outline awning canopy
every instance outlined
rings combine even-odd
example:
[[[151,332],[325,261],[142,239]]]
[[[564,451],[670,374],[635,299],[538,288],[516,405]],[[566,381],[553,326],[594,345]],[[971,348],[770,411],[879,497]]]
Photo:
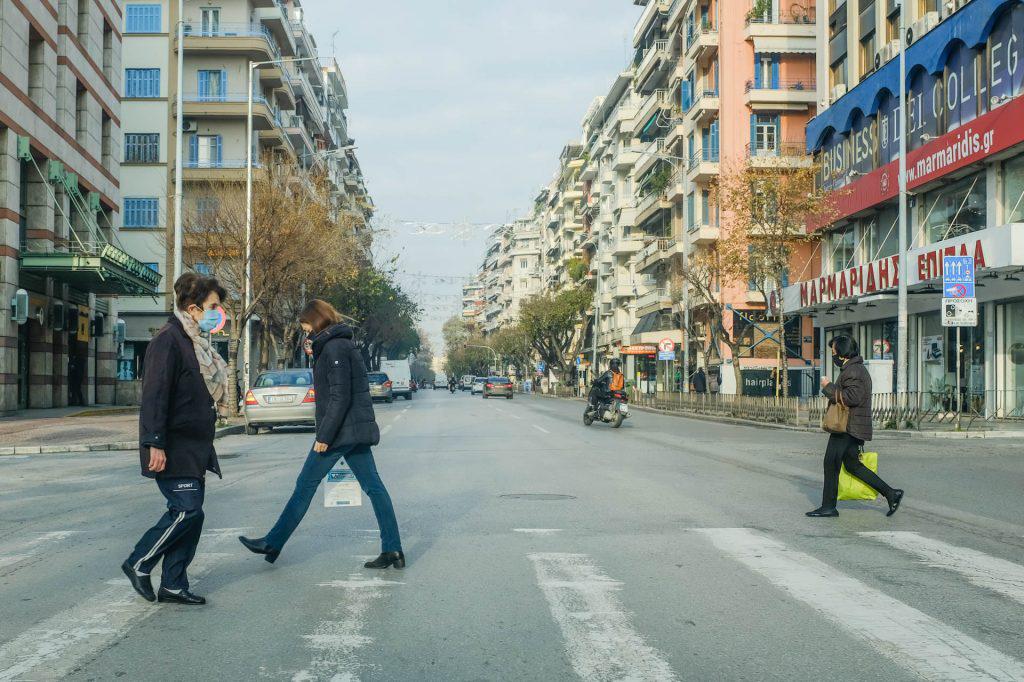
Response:
[[[100,246],[93,252],[22,252],[19,269],[40,276],[48,276],[79,290],[102,295],[155,295],[162,275],[117,247],[108,244]]]
[[[658,329],[659,321],[662,316],[671,314],[674,319],[673,323],[678,328],[678,314],[673,314],[670,308],[664,308],[664,309],[646,314],[642,316],[632,333],[634,337],[645,333],[659,331],[665,331],[662,329]]]
[[[793,38],[784,36],[755,36],[753,40],[755,53],[805,54],[817,54],[817,49],[816,44],[813,38],[806,40],[794,40]]]

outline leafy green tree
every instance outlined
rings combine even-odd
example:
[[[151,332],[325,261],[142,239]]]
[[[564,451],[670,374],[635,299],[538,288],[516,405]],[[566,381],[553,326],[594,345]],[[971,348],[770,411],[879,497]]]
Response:
[[[520,327],[533,349],[549,368],[557,372],[565,379],[570,375],[574,357],[581,351],[585,336],[586,311],[593,301],[593,291],[588,285],[582,285],[552,293],[542,294],[525,300],[520,307]]]

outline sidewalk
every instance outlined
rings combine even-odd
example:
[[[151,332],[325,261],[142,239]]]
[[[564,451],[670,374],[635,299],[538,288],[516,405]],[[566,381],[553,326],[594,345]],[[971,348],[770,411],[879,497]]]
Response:
[[[0,418],[0,455],[42,454],[93,451],[132,450],[138,448],[138,407],[89,406],[46,409],[24,410],[12,416]],[[218,428],[217,437],[244,432],[244,423],[240,421]]]

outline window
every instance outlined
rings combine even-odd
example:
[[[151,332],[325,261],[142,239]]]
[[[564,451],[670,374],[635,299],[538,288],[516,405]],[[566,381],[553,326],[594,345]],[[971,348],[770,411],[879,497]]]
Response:
[[[113,27],[105,21],[103,23],[103,46],[102,69],[102,73],[109,81],[113,76],[113,60],[114,56],[113,49]]]
[[[524,258],[520,260],[520,269],[526,269],[530,266],[529,265],[528,259]]]
[[[200,168],[220,167],[222,163],[222,137],[218,135],[197,135],[193,136],[190,142],[190,151],[189,166]]]
[[[706,226],[710,224],[710,194],[709,190],[701,190],[701,208],[702,224]]]
[[[78,4],[77,13],[77,37],[79,42],[85,45],[88,35],[88,31],[90,19],[89,14],[89,7],[90,3],[84,0],[80,0]]]
[[[772,155],[778,153],[778,140],[779,118],[776,114],[756,114],[751,116],[751,147],[755,155]]]
[[[215,36],[220,35],[220,27],[219,22],[220,8],[206,7],[201,9],[201,27],[202,35],[207,36]]]
[[[219,200],[215,197],[199,197],[196,202],[196,210],[197,218],[200,224],[205,227],[211,226],[216,222],[219,211]]]
[[[161,4],[128,4],[125,10],[125,33],[159,33],[161,29]]]
[[[875,68],[875,55],[877,51],[875,32],[872,30],[870,34],[862,38],[860,42],[860,67],[862,75],[872,72]]]
[[[851,228],[830,233],[826,242],[828,251],[826,255],[828,267],[828,272],[837,272],[853,266],[855,262],[855,233]]]
[[[124,201],[124,227],[129,228],[140,228],[157,227],[158,219],[158,199],[154,197],[150,198],[126,198]]]
[[[861,260],[866,263],[898,254],[899,239],[898,210],[894,207],[890,207],[862,222],[862,241],[864,248],[864,253]]]
[[[696,227],[695,216],[695,198],[693,193],[687,195],[686,212],[686,226],[692,229]]]
[[[779,86],[779,54],[773,54],[759,53],[755,55],[755,70],[754,87],[759,89],[763,88],[777,89]]]
[[[1004,194],[1003,198],[1004,216],[1002,222],[1006,223],[1019,222],[1024,222],[1024,156],[1019,156],[1004,163]]]
[[[41,35],[30,25],[29,30],[29,48],[28,91],[29,97],[36,105],[43,105],[43,101],[46,90],[45,81],[45,42]]]
[[[160,69],[125,69],[125,96],[131,98],[155,98],[160,96]]]
[[[102,138],[101,147],[101,158],[104,168],[112,172],[116,172],[114,156],[114,145],[112,133],[113,127],[111,118],[105,111],[102,112],[101,129]]]
[[[158,133],[126,133],[125,138],[124,163],[159,163],[159,141],[160,137]]]
[[[200,101],[225,101],[227,92],[227,78],[226,71],[222,69],[220,70],[198,70],[198,91]]]
[[[159,272],[159,264],[155,262],[146,262],[142,264],[156,272]]]
[[[922,246],[984,229],[986,225],[986,184],[984,171],[927,193],[924,198],[922,210],[924,211],[923,222]]]
[[[77,82],[76,95],[76,139],[78,143],[84,145],[87,143],[88,124],[88,93],[84,86],[81,82]]]
[[[830,67],[830,73],[831,87],[834,88],[839,85],[846,85],[848,81],[847,68],[847,62],[845,57]]]

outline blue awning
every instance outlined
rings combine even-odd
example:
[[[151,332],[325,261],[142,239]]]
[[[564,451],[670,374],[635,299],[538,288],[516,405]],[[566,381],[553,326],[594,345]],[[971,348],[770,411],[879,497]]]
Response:
[[[961,44],[973,48],[986,42],[1003,10],[1014,5],[1021,4],[1024,0],[973,0],[912,44],[906,50],[906,72],[908,77],[919,68],[933,74],[942,71],[950,52]],[[809,122],[806,127],[806,143],[809,154],[817,151],[831,131],[847,134],[858,111],[867,116],[875,114],[885,91],[895,94],[899,92],[899,59],[892,59],[877,71],[858,84],[848,93]]]

